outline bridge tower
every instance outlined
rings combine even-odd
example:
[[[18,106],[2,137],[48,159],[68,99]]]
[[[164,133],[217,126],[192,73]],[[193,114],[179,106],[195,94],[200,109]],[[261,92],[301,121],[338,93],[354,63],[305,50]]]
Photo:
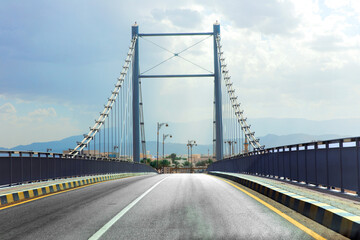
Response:
[[[132,92],[133,96],[132,108],[133,126],[133,156],[134,162],[140,162],[140,134],[139,127],[140,129],[139,104],[140,104],[139,97],[139,79],[143,78],[178,77],[214,77],[214,86],[215,108],[216,144],[216,159],[219,160],[223,159],[223,144],[222,118],[221,73],[221,66],[216,39],[220,36],[220,25],[217,21],[213,26],[213,32],[205,33],[165,33],[143,34],[139,34],[139,26],[135,23],[132,27],[132,37],[139,36],[137,37],[156,36],[183,36],[206,35],[213,35],[214,61],[214,73],[210,74],[168,75],[158,75],[154,76],[148,75],[141,75],[139,71],[139,38],[136,42],[135,46],[132,73],[133,88]],[[175,57],[178,54],[174,53]]]
[[[219,57],[217,44],[216,40],[217,38],[220,34],[220,25],[217,21],[213,26],[213,33],[214,61],[214,87],[215,109],[215,125],[216,135],[215,133],[216,139],[216,160],[220,160],[223,159],[223,136],[222,113],[222,108],[221,85],[221,66]]]
[[[254,132],[250,131],[250,126],[247,122],[236,96],[232,81],[230,79],[222,49],[220,34],[220,25],[217,21],[213,26],[213,32],[171,33],[139,33],[139,25],[135,22],[131,29],[132,33],[132,39],[123,68],[112,93],[100,115],[81,142],[77,142],[77,146],[70,151],[69,155],[73,158],[80,154],[81,155],[84,148],[88,148],[89,156],[91,147],[93,151],[92,156],[97,157],[114,155],[119,157],[110,157],[125,159],[136,162],[140,162],[140,142],[142,143],[142,152],[146,154],[144,125],[142,108],[143,109],[141,93],[141,79],[146,78],[194,78],[205,77],[214,79],[214,101],[215,151],[217,160],[223,160],[223,140],[225,135],[226,140],[234,142],[242,139],[238,137],[237,131],[240,129],[244,134],[246,142],[252,146],[255,150],[265,148],[259,144],[259,139],[254,136]],[[213,72],[200,67],[210,73],[204,74],[161,74],[149,75],[145,73],[174,57],[179,57],[182,53],[206,39],[213,37],[213,49],[214,67]],[[165,49],[173,54],[173,56],[146,71],[140,73],[139,52],[139,39],[149,37],[161,37],[163,36],[172,36],[176,37],[189,36],[208,36],[190,47],[188,47],[179,52],[175,52]],[[224,120],[222,111],[223,105],[222,100],[226,104],[230,104],[230,108],[224,111]],[[229,98],[222,99],[222,93],[225,97]],[[183,57],[180,58],[192,63]],[[237,128],[233,121],[236,120]],[[192,64],[199,67],[196,63]],[[98,154],[95,152],[98,148]]]
[[[133,161],[136,162],[140,162],[140,114],[139,107],[140,109],[139,87],[139,73],[140,75],[139,68],[139,42],[137,39],[135,46],[134,52],[134,56],[132,70],[132,92],[133,96],[132,100],[132,108],[133,126],[132,124],[133,130]],[[138,25],[135,21],[135,23],[132,27],[132,37],[138,37],[139,29]]]

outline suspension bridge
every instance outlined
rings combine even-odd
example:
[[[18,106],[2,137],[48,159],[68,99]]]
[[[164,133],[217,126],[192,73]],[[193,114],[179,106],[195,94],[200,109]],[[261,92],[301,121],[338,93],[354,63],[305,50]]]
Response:
[[[87,133],[66,154],[58,153],[23,151],[2,151],[0,161],[0,211],[0,239],[22,238],[41,239],[152,239],[232,239],[251,238],[262,239],[275,238],[296,239],[313,238],[317,239],[350,237],[359,239],[360,209],[352,205],[350,201],[356,201],[360,190],[359,138],[349,138],[299,144],[266,149],[260,142],[248,122],[231,78],[221,41],[220,24],[215,22],[212,32],[170,33],[141,33],[137,24],[131,26],[132,36],[124,64],[104,107]],[[198,174],[184,174],[162,175],[140,159],[147,157],[146,144],[144,106],[141,81],[150,78],[209,78],[213,80],[214,91],[213,110],[213,155],[216,161],[207,168],[210,175]],[[182,54],[208,38],[213,38],[213,70],[209,71]],[[147,41],[170,53],[171,56],[141,73],[139,43]],[[196,66],[208,73],[150,74],[147,72],[174,58],[178,58]],[[151,37],[201,37],[199,41],[178,52],[174,52],[153,42]],[[329,201],[325,194],[339,200]],[[288,207],[296,211],[289,213]]]

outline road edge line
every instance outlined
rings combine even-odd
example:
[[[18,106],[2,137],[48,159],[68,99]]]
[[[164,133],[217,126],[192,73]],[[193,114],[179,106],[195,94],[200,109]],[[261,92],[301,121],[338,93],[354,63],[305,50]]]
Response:
[[[348,238],[355,239],[360,239],[360,217],[343,210],[322,202],[317,201],[273,186],[269,184],[262,183],[237,176],[233,173],[217,172],[209,172],[208,174],[228,179],[238,183],[264,195],[288,207],[305,216],[330,229]]]
[[[56,193],[66,192],[69,190],[73,190],[82,187],[102,182],[120,179],[125,178],[132,177],[134,176],[128,176],[126,172],[123,174],[116,174],[105,176],[96,177],[96,176],[81,180],[77,180],[46,186],[17,192],[1,195],[0,196],[0,210],[6,209],[15,206],[28,202],[31,200],[35,200],[41,197],[46,196],[50,196]],[[140,175],[134,175],[137,176],[142,176]]]
[[[315,239],[320,240],[324,240],[327,238],[325,238],[320,235],[302,224],[289,216],[281,211],[275,207],[257,197],[244,189],[230,182],[219,177],[214,176],[217,178],[225,182],[241,191],[250,197],[254,199],[277,214],[282,217],[289,222],[309,235]]]

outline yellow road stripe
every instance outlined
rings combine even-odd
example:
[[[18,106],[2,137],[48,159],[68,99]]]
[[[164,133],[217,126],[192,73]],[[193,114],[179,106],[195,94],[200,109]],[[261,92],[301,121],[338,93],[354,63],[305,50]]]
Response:
[[[28,190],[29,194],[29,198],[33,198],[34,197],[34,193],[33,190]]]
[[[37,200],[43,198],[54,195],[70,191],[85,187],[87,186],[81,186],[83,187],[79,187],[66,190],[59,192],[57,192],[53,193],[40,196],[36,197],[32,199],[27,200],[17,203],[12,204],[7,206],[1,207],[0,206],[0,210],[6,209],[12,207],[23,204],[29,202]],[[86,185],[89,186],[91,185]]]
[[[4,209],[10,208],[15,206],[23,204],[29,202],[33,201],[47,197],[62,193],[70,191],[80,189],[78,188],[83,188],[89,186],[104,182],[106,181],[101,181],[103,182],[97,182],[95,183],[82,186],[69,189],[61,191],[48,194],[40,196],[40,192],[41,194],[42,192],[40,187],[39,196],[37,197],[35,197],[31,199],[26,200],[16,203],[2,207],[0,207],[0,211]],[[133,177],[135,176],[126,176],[126,177],[114,179],[115,180],[122,179],[126,178]],[[29,190],[29,195],[31,196],[30,192],[32,192],[32,190]],[[11,196],[12,198],[12,195]]]
[[[291,223],[315,239],[320,240],[324,240],[327,239],[323,237],[318,234],[287,215],[276,208],[265,202],[259,198],[245,190],[238,186],[226,180],[216,177],[219,179],[229,184],[246,194],[265,206],[279,215],[284,218]]]
[[[19,192],[18,195],[19,196],[19,200],[21,200],[25,199],[24,194],[23,192]]]
[[[11,194],[7,194],[6,196],[8,204],[9,203],[10,203],[14,202],[13,195]]]

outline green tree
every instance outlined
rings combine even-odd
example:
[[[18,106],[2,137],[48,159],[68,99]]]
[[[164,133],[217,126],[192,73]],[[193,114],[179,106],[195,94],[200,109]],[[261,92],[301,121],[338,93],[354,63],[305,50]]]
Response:
[[[150,164],[151,167],[156,168],[157,166],[157,161],[155,160],[156,161],[151,161]]]
[[[207,162],[208,161],[200,161],[195,164],[197,166],[205,166]]]
[[[180,164],[178,160],[177,162],[176,159],[173,163],[175,166],[175,168],[178,168]]]
[[[173,164],[176,159],[176,154],[175,153],[171,153],[169,157],[171,158],[172,162]]]
[[[209,163],[209,165],[213,163],[213,160],[209,158],[207,162],[208,165]]]
[[[189,161],[185,161],[183,164],[184,167],[190,167],[190,162]]]
[[[147,158],[148,159],[141,159],[141,163],[145,163],[149,165],[151,163],[151,159]]]
[[[165,159],[161,161],[161,167],[166,167],[170,166],[170,161]]]

